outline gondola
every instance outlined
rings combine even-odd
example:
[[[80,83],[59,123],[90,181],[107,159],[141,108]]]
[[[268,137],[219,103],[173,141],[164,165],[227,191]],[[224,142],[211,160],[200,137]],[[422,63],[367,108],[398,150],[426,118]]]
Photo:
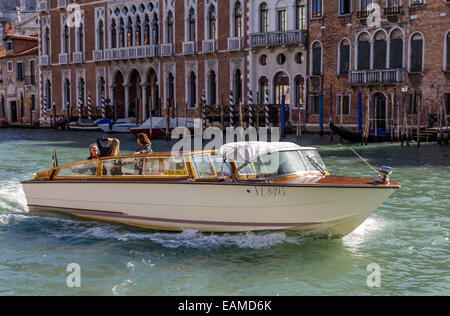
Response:
[[[363,134],[358,132],[354,132],[350,130],[340,127],[336,126],[331,120],[330,123],[330,128],[333,132],[349,142],[359,143],[363,142]],[[372,131],[368,137],[368,143],[373,143],[390,142],[392,137],[389,134],[385,135],[374,135]]]

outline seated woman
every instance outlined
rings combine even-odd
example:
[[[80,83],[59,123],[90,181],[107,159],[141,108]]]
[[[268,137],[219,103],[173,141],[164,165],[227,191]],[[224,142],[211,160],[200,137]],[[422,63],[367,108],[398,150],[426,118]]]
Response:
[[[91,144],[89,148],[90,156],[87,160],[94,160],[99,158],[99,149],[97,144]]]
[[[103,138],[97,140],[97,144],[99,151],[99,158],[108,157],[114,157],[119,155],[120,149],[120,141],[116,138]]]
[[[153,150],[151,148],[152,144],[150,140],[146,134],[142,133],[137,136],[137,142],[140,147],[138,149],[135,154],[149,154],[153,153]]]

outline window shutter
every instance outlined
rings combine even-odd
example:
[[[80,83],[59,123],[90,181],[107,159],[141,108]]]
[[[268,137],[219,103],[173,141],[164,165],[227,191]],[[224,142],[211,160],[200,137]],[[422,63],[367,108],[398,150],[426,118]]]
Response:
[[[340,74],[348,74],[349,70],[350,52],[350,46],[348,45],[344,45],[346,46],[341,46],[340,59]]]
[[[320,46],[318,47],[313,48],[313,65],[312,74],[315,75],[321,75],[321,48]]]
[[[387,45],[386,41],[382,40],[379,40],[374,42],[374,69],[386,69],[386,55]]]
[[[358,45],[358,70],[366,70],[370,69],[370,43],[368,42],[359,42]]]
[[[421,72],[422,70],[422,55],[423,41],[421,40],[414,40],[412,41],[411,42],[411,47],[412,51],[411,56],[411,72]]]
[[[395,39],[391,41],[390,54],[390,68],[393,69],[399,69],[403,67],[403,41],[400,39]]]

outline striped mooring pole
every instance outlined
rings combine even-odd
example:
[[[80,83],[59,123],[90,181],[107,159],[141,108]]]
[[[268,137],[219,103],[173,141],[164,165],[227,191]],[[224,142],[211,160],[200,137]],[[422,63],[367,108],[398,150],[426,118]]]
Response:
[[[252,90],[249,90],[248,95],[248,102],[249,120],[249,127],[253,127],[254,123],[253,102],[253,94]]]
[[[91,99],[91,95],[89,92],[88,97],[88,119],[91,120],[92,118],[92,106]]]
[[[106,100],[104,94],[102,94],[101,99],[101,108],[102,118],[105,119],[106,117]]]
[[[230,112],[230,127],[234,127],[234,102],[233,93],[234,92],[230,91],[230,104],[229,108]]]
[[[205,129],[207,124],[206,109],[206,92],[207,91],[203,90],[202,97],[202,119],[203,129]]]
[[[269,92],[268,88],[266,88],[265,93],[265,118],[266,128],[269,128],[270,126],[270,116],[269,99]]]

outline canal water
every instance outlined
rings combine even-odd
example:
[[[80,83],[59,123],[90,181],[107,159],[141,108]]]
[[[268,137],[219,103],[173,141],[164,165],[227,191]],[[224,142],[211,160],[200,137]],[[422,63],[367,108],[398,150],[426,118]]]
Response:
[[[143,230],[120,225],[88,221],[71,217],[30,215],[27,211],[26,201],[20,182],[33,177],[35,172],[51,167],[52,149],[56,148],[61,164],[88,158],[87,147],[102,134],[33,130],[0,129],[0,295],[419,295],[450,295],[450,249],[449,245],[450,217],[450,147],[426,144],[419,148],[388,144],[353,147],[374,166],[389,165],[394,168],[392,179],[401,183],[403,188],[390,198],[357,230],[343,239],[321,239],[299,233],[285,232],[272,232],[225,234],[206,234],[190,231],[171,233]],[[316,144],[332,173],[369,177],[377,176],[350,149],[350,144],[330,144],[330,136],[309,136],[300,141],[302,145]],[[81,271],[81,288],[69,288],[66,283],[68,275],[67,268],[70,263],[79,264]],[[137,147],[132,135],[120,135],[123,152],[133,152]],[[156,151],[166,150],[170,146],[164,141],[158,141],[153,144]],[[380,267],[378,287],[373,287],[374,275],[371,267]]]

